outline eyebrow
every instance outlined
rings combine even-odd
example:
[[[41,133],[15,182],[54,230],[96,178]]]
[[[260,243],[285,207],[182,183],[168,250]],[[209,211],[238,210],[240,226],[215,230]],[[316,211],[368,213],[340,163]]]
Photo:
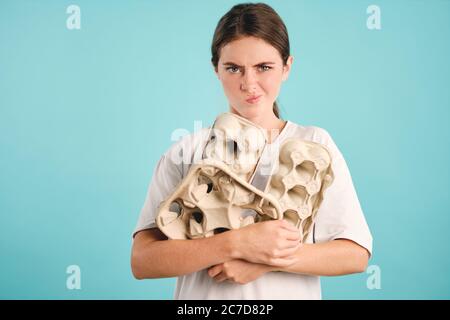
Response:
[[[257,64],[254,65],[254,67],[262,65],[272,65],[276,64],[273,62],[267,61],[265,62],[261,62]],[[242,67],[244,66],[241,66],[235,63],[231,62],[226,62],[222,64],[225,65],[230,65],[235,66]]]

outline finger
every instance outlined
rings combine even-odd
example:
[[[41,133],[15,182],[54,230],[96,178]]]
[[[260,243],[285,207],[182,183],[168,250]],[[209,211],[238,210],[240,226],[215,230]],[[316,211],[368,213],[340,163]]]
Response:
[[[287,230],[283,233],[285,237],[287,240],[298,241],[300,240],[300,231],[297,229],[294,230],[296,231],[289,231]]]
[[[222,272],[220,273],[216,276],[214,278],[215,281],[219,283],[224,281],[228,279],[228,277]]]
[[[281,238],[280,240],[282,241],[284,245],[287,245],[291,247],[296,245],[301,242],[300,232],[297,230],[296,232],[286,231],[284,231],[280,234]]]
[[[289,231],[298,232],[298,230],[294,225],[294,224],[288,221],[283,219],[282,222],[282,227],[287,230]]]
[[[276,249],[281,250],[291,249],[296,247],[299,245],[299,241],[295,240],[279,240],[276,245]]]
[[[284,250],[293,249],[298,247],[300,243],[298,240],[284,240],[279,248],[279,249]]]
[[[295,254],[300,246],[302,245],[298,243],[294,246],[288,247],[284,249],[281,250],[279,256],[281,258],[283,258],[291,256]]]
[[[219,274],[222,270],[220,265],[218,265],[211,267],[208,271],[208,275],[213,278]]]

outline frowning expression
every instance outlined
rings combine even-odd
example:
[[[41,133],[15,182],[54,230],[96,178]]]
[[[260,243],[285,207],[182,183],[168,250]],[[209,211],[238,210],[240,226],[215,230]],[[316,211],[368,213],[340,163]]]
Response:
[[[287,79],[292,61],[292,57],[289,57],[285,65],[281,56],[277,49],[265,41],[261,39],[253,37],[244,37],[226,44],[221,50],[216,73],[223,87],[231,108],[243,117],[250,118],[261,115],[272,113],[273,104],[279,94],[281,83]]]

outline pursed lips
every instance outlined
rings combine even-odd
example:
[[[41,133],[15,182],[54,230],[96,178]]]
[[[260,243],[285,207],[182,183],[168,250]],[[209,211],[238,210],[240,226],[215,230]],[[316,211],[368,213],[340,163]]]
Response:
[[[254,95],[249,97],[245,100],[249,103],[255,102],[262,96],[260,95]]]

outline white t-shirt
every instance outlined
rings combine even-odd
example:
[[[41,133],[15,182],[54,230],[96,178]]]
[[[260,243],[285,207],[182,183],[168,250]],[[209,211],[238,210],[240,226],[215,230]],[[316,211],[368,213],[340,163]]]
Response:
[[[372,237],[363,213],[345,160],[327,131],[321,128],[312,126],[305,127],[289,121],[274,142],[281,144],[285,139],[293,137],[326,145],[331,153],[334,178],[332,185],[324,191],[324,199],[317,213],[314,227],[305,243],[316,243],[329,241],[340,238],[350,239],[372,252]],[[179,299],[321,299],[320,276],[304,275],[285,272],[269,272],[254,281],[244,285],[225,282],[218,283],[207,275],[207,269],[178,277],[174,298]],[[191,165],[201,159],[204,145],[208,137],[209,128],[186,136],[172,145],[169,149],[161,158],[155,169],[139,219],[133,234],[139,231],[156,227],[155,221],[158,205],[169,196],[187,173]]]

